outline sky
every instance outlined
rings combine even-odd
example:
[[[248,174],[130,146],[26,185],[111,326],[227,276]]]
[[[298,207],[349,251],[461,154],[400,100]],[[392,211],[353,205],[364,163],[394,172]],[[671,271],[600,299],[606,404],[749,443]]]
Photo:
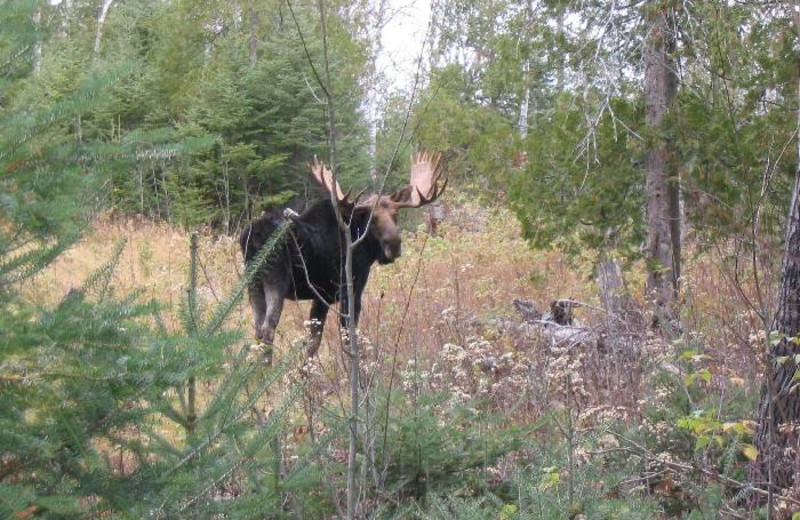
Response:
[[[390,17],[382,32],[382,49],[377,58],[377,64],[378,70],[384,73],[389,81],[389,88],[398,90],[409,91],[413,84],[417,68],[417,60],[420,55],[427,34],[430,15],[430,0],[388,0]]]

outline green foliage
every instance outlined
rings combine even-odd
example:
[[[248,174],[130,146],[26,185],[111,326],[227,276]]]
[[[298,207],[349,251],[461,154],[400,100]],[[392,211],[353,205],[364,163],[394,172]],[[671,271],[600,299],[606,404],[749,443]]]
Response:
[[[546,247],[554,243],[572,255],[578,255],[586,247],[600,249],[618,244],[623,257],[636,258],[639,254],[637,248],[644,238],[643,189],[641,170],[643,151],[641,143],[620,125],[619,120],[630,121],[638,115],[639,106],[620,100],[614,100],[610,108],[599,115],[591,132],[586,132],[584,112],[591,107],[563,99],[553,109],[547,123],[532,129],[526,141],[525,151],[529,160],[523,167],[510,170],[506,175],[509,192],[526,236],[534,246]]]
[[[524,447],[524,438],[536,427],[517,427],[504,424],[504,416],[489,417],[465,405],[449,403],[449,393],[423,394],[416,400],[396,389],[390,396],[379,390],[368,397],[375,413],[370,415],[364,426],[362,443],[374,446],[363,456],[359,456],[359,471],[371,475],[362,491],[366,497],[374,497],[374,512],[381,518],[418,518],[421,513],[435,511],[444,498],[457,500],[476,510],[482,509],[484,500],[496,502],[495,493],[507,494],[507,489],[491,481],[491,469],[504,457]],[[335,514],[336,506],[332,501],[344,487],[346,464],[331,455],[342,452],[349,432],[346,420],[331,414],[323,414],[317,428],[327,433],[296,446],[299,461],[292,465],[292,474],[285,479],[283,489],[292,496],[297,505],[294,511],[297,518],[321,518]]]
[[[461,185],[472,187],[474,192],[482,194],[492,190],[509,166],[515,139],[513,133],[513,123],[507,115],[490,107],[463,99],[470,90],[468,73],[454,64],[432,73],[431,85],[422,94],[421,101],[414,114],[420,128],[417,138],[426,146],[446,151],[452,169],[457,172]]]
[[[28,300],[23,283],[37,283],[34,277],[78,238],[91,213],[103,206],[105,193],[134,166],[141,171],[169,167],[178,155],[196,155],[210,143],[208,132],[180,133],[172,126],[146,126],[129,132],[120,116],[107,131],[108,112],[139,78],[136,58],[92,62],[84,55],[46,51],[56,44],[30,24],[19,24],[19,19],[42,19],[39,2],[6,2],[0,20],[3,29],[0,50],[10,88],[4,91],[0,130],[0,388],[0,514],[4,517],[82,518],[88,515],[117,515],[132,518],[202,516],[231,509],[219,501],[233,481],[238,485],[246,475],[252,508],[248,513],[274,514],[281,506],[274,461],[277,456],[274,444],[292,400],[302,386],[290,386],[283,400],[277,399],[270,419],[256,422],[251,415],[255,401],[263,400],[289,366],[271,368],[250,358],[247,346],[231,354],[240,334],[222,327],[255,272],[252,267],[231,294],[206,313],[197,293],[196,249],[184,313],[188,317],[185,331],[168,332],[161,322],[159,305],[141,299],[139,291],[119,295],[110,283],[125,243],[114,247],[107,262],[65,295],[53,295],[54,304]],[[87,43],[66,33],[51,36],[78,50]],[[258,257],[263,264],[284,235],[280,231]],[[18,51],[31,43],[44,49],[42,56]],[[214,380],[214,395],[197,386]]]
[[[302,387],[295,384],[276,405],[268,422],[255,423],[250,412],[290,367],[286,363],[273,369],[250,358],[247,346],[231,357],[230,348],[241,334],[220,329],[256,268],[250,268],[239,286],[204,318],[196,289],[196,271],[191,269],[184,312],[187,330],[175,333],[150,329],[145,318],[158,318],[158,308],[152,303],[138,303],[136,294],[115,298],[108,281],[123,249],[118,245],[109,261],[52,309],[38,309],[9,302],[0,320],[3,329],[0,375],[4,398],[0,413],[0,447],[4,455],[0,493],[10,498],[1,502],[5,517],[33,507],[47,517],[81,517],[90,511],[124,511],[132,518],[153,514],[171,517],[223,513],[232,509],[216,499],[230,486],[240,486],[246,479],[251,507],[247,514],[280,510],[281,500],[274,483],[279,479],[273,470],[276,455],[273,443],[284,423],[288,408]],[[199,381],[216,381],[213,396],[199,400]],[[263,264],[279,242],[281,232],[256,260]],[[245,503],[237,503],[234,516],[243,515]]]
[[[326,110],[313,68],[321,69],[322,53],[313,7],[295,7],[303,37],[283,19],[285,6],[275,1],[242,11],[226,2],[207,2],[198,8],[196,2],[137,0],[113,4],[102,27],[97,27],[96,12],[79,2],[52,8],[23,0],[4,3],[1,43],[3,126],[16,128],[11,141],[0,141],[0,146],[14,148],[14,155],[3,156],[4,164],[13,164],[22,154],[39,149],[61,159],[81,157],[75,175],[86,181],[99,181],[102,190],[64,181],[64,185],[41,185],[40,189],[63,192],[65,200],[76,200],[63,186],[75,186],[76,194],[91,193],[95,198],[92,210],[110,206],[119,212],[163,218],[190,226],[208,224],[229,233],[270,204],[291,202],[301,207],[308,196],[309,178],[306,162],[314,155],[327,156]],[[330,63],[337,106],[336,125],[340,134],[337,169],[342,182],[359,189],[369,182],[365,127],[360,114],[362,95],[361,77],[367,63],[366,42],[357,41],[347,20],[333,14]],[[87,169],[86,158],[103,162],[102,177],[86,177],[77,171]],[[257,59],[252,61],[251,38],[258,38]],[[82,155],[69,148],[77,142],[86,147]],[[100,30],[100,47],[95,53],[94,30]],[[59,179],[70,174],[59,164]]]
[[[378,465],[387,467],[385,481],[387,487],[401,495],[423,501],[429,496],[456,493],[470,495],[486,488],[484,471],[502,457],[520,448],[522,429],[502,426],[502,417],[487,417],[467,405],[454,405],[445,401],[451,396],[447,394],[436,395],[424,394],[414,403],[400,400],[400,394],[392,399],[392,418],[378,417],[377,422],[386,424],[386,430],[383,434],[385,440],[377,460]]]
[[[112,98],[97,112],[97,119],[112,136],[124,129],[148,129],[154,125],[172,128],[176,138],[213,141],[214,145],[185,152],[180,162],[157,160],[126,175],[114,176],[110,203],[119,210],[166,219],[189,226],[207,224],[230,233],[271,204],[288,203],[301,207],[311,180],[305,163],[315,155],[327,156],[326,110],[310,59],[317,70],[321,70],[321,43],[314,26],[315,11],[295,5],[303,39],[299,37],[295,25],[283,19],[285,6],[273,1],[241,12],[225,2],[207,2],[200,8],[192,1],[157,2],[143,1],[122,4],[109,12],[101,60],[114,62],[125,56],[137,63],[137,75],[126,87],[115,89]],[[346,21],[334,15],[330,65],[334,82],[332,89],[337,96],[337,126],[340,133],[337,170],[343,183],[359,188],[366,185],[369,171],[365,151],[366,133],[359,111],[361,100],[359,80],[365,61],[363,46],[343,30]],[[258,37],[257,60],[252,60],[251,38]]]
[[[640,49],[648,27],[644,16],[648,3],[617,9],[607,2],[586,2],[578,8],[567,2],[545,2],[532,11],[525,2],[474,2],[441,1],[434,10],[439,26],[433,52],[438,59],[416,114],[424,137],[450,150],[465,181],[491,193],[501,190],[515,207],[527,237],[535,247],[556,246],[574,256],[587,249],[614,251],[614,257],[631,260],[639,257],[644,235],[645,181],[644,162],[647,145],[655,136],[646,130]],[[766,12],[748,4],[706,2],[674,12],[682,36],[674,53],[680,68],[679,94],[661,131],[674,147],[684,211],[698,235],[715,239],[756,231],[771,236],[782,235],[794,168],[791,146],[795,124],[796,74],[792,52],[796,40],[788,7]]]
[[[112,446],[128,426],[145,421],[146,411],[130,405],[140,399],[149,379],[136,368],[143,360],[134,354],[135,337],[147,333],[139,320],[155,311],[152,303],[137,303],[136,294],[117,300],[109,297],[109,278],[123,248],[120,243],[106,265],[100,268],[77,289],[70,291],[54,308],[38,308],[17,298],[3,301],[0,376],[4,396],[0,419],[2,430],[0,449],[4,452],[3,493],[17,498],[2,505],[6,517],[32,506],[50,516],[77,516],[87,512],[86,497],[105,494],[114,484],[109,467],[108,453],[98,449],[102,442]]]
[[[621,458],[606,462],[592,461],[578,465],[570,476],[564,466],[566,445],[563,438],[544,436],[527,437],[519,454],[528,454],[509,477],[502,488],[474,490],[463,488],[447,493],[431,494],[425,503],[398,511],[393,518],[454,519],[458,518],[515,520],[528,519],[558,519],[583,515],[587,518],[617,520],[655,518],[660,508],[656,500],[637,489],[621,497],[614,497],[620,493],[616,485],[635,470],[635,464]],[[568,483],[570,479],[574,490],[574,502],[569,504]],[[595,446],[589,438],[582,448],[589,449]]]
[[[8,70],[4,78],[10,82],[3,95],[3,110],[0,116],[0,250],[0,291],[10,291],[15,284],[39,271],[77,238],[85,216],[98,205],[98,193],[103,181],[103,169],[123,155],[119,147],[108,147],[101,141],[82,134],[84,113],[90,111],[108,88],[130,76],[131,64],[119,63],[112,67],[76,72],[78,67],[39,58],[35,52],[19,52],[20,47],[35,48],[44,44],[45,33],[38,30],[39,25],[20,24],[20,17],[36,18],[40,6],[32,2],[8,2],[0,21],[4,36],[0,48],[0,63],[5,63]],[[71,81],[64,80],[69,73]]]

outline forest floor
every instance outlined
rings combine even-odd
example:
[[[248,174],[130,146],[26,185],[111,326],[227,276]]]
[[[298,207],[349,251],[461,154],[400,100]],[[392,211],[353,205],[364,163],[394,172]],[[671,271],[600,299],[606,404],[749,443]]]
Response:
[[[432,409],[440,423],[456,405],[500,419],[486,428],[530,427],[526,436],[559,447],[536,461],[531,449],[508,449],[487,464],[479,479],[494,484],[517,478],[519,471],[529,470],[535,483],[528,493],[556,496],[546,502],[573,509],[581,493],[621,505],[635,496],[651,501],[652,510],[664,517],[694,510],[735,510],[738,490],[709,475],[743,476],[751,450],[752,421],[760,387],[760,356],[767,336],[755,302],[774,294],[769,261],[756,281],[734,246],[696,247],[686,255],[681,297],[681,332],[673,337],[657,336],[648,330],[642,265],[635,265],[625,273],[638,318],[622,325],[601,310],[592,270],[596,257],[568,259],[556,251],[532,251],[522,238],[515,216],[506,210],[491,211],[474,206],[450,210],[436,237],[427,234],[422,225],[403,234],[403,257],[391,265],[374,267],[368,284],[360,328],[364,344],[365,389],[394,387],[416,403],[419,395],[441,396]],[[24,289],[37,301],[55,303],[105,262],[117,241],[128,241],[111,282],[118,295],[141,289],[141,298],[161,302],[166,327],[179,329],[179,308],[188,284],[189,233],[166,224],[134,219],[98,218],[84,238]],[[241,278],[243,269],[237,239],[201,231],[199,245],[199,298],[210,306],[225,299]],[[346,361],[331,314],[306,401],[331,414],[345,415],[348,391]],[[529,300],[538,311],[547,311],[551,301],[565,297],[588,305],[574,310],[584,338],[525,321],[515,309],[514,299]],[[303,337],[309,302],[287,302],[276,338],[277,359]],[[307,407],[292,414],[293,444],[285,449],[296,454],[310,431],[325,431],[325,411],[316,414]],[[252,335],[249,306],[242,300],[225,326],[242,329],[245,344]],[[214,382],[205,382],[205,390],[212,393]]]

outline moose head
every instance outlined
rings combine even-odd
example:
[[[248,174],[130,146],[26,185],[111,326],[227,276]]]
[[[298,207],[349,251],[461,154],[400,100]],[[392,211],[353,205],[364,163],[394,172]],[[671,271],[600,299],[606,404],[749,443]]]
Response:
[[[380,264],[390,264],[401,255],[401,240],[397,222],[398,210],[408,208],[418,208],[435,201],[444,191],[449,180],[446,176],[443,181],[444,163],[439,153],[423,151],[412,156],[410,183],[401,189],[389,195],[372,195],[362,200],[360,196],[350,201],[351,192],[344,193],[330,170],[315,156],[313,162],[309,164],[313,177],[325,193],[334,196],[344,216],[352,215],[354,221],[358,222],[365,214],[368,218],[370,228],[366,231],[371,239],[379,244],[377,260]]]

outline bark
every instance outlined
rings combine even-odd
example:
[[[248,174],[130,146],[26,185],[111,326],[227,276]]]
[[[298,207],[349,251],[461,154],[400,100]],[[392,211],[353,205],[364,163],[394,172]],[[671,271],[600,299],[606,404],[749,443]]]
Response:
[[[638,343],[636,339],[642,330],[641,314],[638,310],[627,288],[620,265],[608,252],[604,251],[601,255],[597,268],[597,280],[600,291],[599,296],[606,314],[606,323],[599,335],[597,343],[599,352],[614,354],[620,360],[626,359],[633,360],[638,349]]]
[[[522,67],[523,79],[523,92],[518,121],[518,129],[520,137],[524,140],[528,136],[529,110],[531,89],[530,82],[530,60],[526,57]],[[529,0],[526,5],[526,20],[525,29],[523,33],[523,43],[527,46],[531,40],[530,31],[533,21],[533,9],[532,2]]]
[[[556,20],[556,36],[559,42],[564,35],[564,11],[559,9]],[[559,91],[563,90],[565,83],[565,71],[566,67],[560,66],[556,66],[556,90]],[[558,45],[558,53],[563,53],[560,42]]]
[[[673,144],[665,131],[665,119],[676,95],[677,81],[673,58],[675,48],[674,23],[670,5],[652,2],[648,9],[648,19],[651,29],[644,52],[644,84],[646,108],[646,123],[653,137],[646,161],[647,167],[646,191],[647,195],[647,218],[648,234],[646,251],[648,264],[647,289],[656,306],[658,318],[672,318],[671,307],[675,299],[679,274],[680,234],[680,214],[676,165],[674,159]]]
[[[356,327],[355,300],[353,277],[353,250],[354,246],[348,224],[344,222],[335,199],[335,190],[331,190],[331,198],[345,241],[345,279],[347,300],[346,321],[348,353],[350,360],[350,395],[349,440],[346,495],[348,520],[353,520],[357,514],[357,501],[356,476],[359,429],[359,413],[360,363],[359,340]],[[317,0],[320,17],[320,25],[323,47],[325,95],[328,112],[328,130],[330,161],[335,183],[336,165],[336,143],[335,104],[331,89],[325,0]]]
[[[250,0],[249,5],[250,36],[249,39],[249,58],[251,67],[255,67],[258,61],[258,51],[259,45],[258,30],[260,23],[260,19],[259,14],[254,5],[254,0]]]
[[[95,40],[93,50],[93,56],[96,60],[100,47],[101,43],[103,26],[109,10],[113,4],[114,0],[103,0],[103,4],[99,13],[97,21],[97,26],[95,36]]]
[[[34,26],[37,32],[33,56],[33,67],[34,73],[38,75],[41,71],[41,67],[43,50],[41,23],[42,14],[40,8],[34,13],[33,18]]]
[[[629,298],[620,267],[616,260],[604,254],[599,263],[597,268],[598,282],[600,289],[600,297],[603,307],[608,313],[620,316],[624,315],[629,306]]]
[[[681,271],[681,248],[683,227],[682,226],[681,200],[680,191],[680,181],[675,162],[669,165],[670,169],[667,187],[669,202],[670,232],[672,247],[672,260],[673,262],[671,283],[676,294],[679,288],[679,282]]]
[[[369,138],[367,151],[370,162],[370,180],[374,183],[379,182],[377,166],[377,144],[378,122],[375,113],[372,113],[372,120],[369,124],[368,138]]]
[[[758,425],[756,437],[758,456],[755,466],[754,479],[758,481],[768,481],[771,489],[787,489],[800,483],[800,380],[794,379],[800,367],[795,358],[800,352],[800,346],[791,339],[800,335],[800,167],[798,165],[787,224],[786,241],[776,310],[770,329],[779,333],[780,340],[774,347],[768,346],[766,378],[762,390],[758,414]],[[798,148],[798,159],[800,163],[800,142]],[[800,112],[798,112],[798,125],[800,125]],[[797,95],[800,99],[800,84]]]
[[[530,98],[530,94],[529,77],[530,73],[529,68],[529,63],[527,60],[523,65],[523,96],[520,109],[518,124],[519,135],[524,140],[528,134],[528,117]]]

